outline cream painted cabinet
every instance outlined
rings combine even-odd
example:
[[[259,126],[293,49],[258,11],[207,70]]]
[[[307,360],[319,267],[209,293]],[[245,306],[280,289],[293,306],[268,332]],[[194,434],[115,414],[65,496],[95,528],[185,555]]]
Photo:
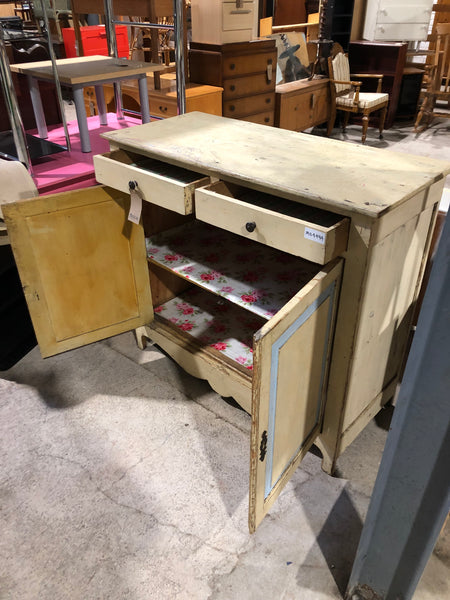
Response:
[[[378,41],[417,41],[426,40],[428,34],[433,4],[433,0],[368,0],[367,4],[363,36],[365,40]]]
[[[249,41],[256,38],[258,34],[258,2],[254,0],[191,0],[192,41],[200,43],[220,44]]]
[[[219,395],[234,397],[251,416],[249,515],[249,529],[254,531],[313,442],[323,453],[325,471],[331,472],[338,456],[393,394],[402,368],[415,303],[447,166],[444,162],[371,149],[200,113],[189,114],[108,134],[112,152],[95,157],[96,178],[109,185],[6,205],[4,213],[42,354],[48,355],[134,328],[141,347],[149,337],[192,375],[208,380]],[[133,208],[143,202],[141,225],[129,222],[130,196]]]

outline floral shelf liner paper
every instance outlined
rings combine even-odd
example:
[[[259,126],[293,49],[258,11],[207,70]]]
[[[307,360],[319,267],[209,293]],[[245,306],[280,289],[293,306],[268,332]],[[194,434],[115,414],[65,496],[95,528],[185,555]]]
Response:
[[[254,313],[268,319],[274,315],[309,281],[320,271],[320,266],[264,245],[200,222],[194,222],[151,237],[146,240],[148,258],[153,262],[169,269],[198,285],[241,306]]]
[[[249,370],[253,370],[253,334],[264,325],[266,321],[260,317],[253,315],[223,299],[202,290],[195,286],[181,295],[157,307],[155,312],[184,332],[192,336],[203,345],[213,348]]]

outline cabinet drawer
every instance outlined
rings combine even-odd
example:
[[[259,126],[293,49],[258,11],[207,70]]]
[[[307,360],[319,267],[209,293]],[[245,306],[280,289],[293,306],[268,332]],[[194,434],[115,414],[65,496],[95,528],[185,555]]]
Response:
[[[274,124],[274,111],[268,111],[264,112],[246,116],[241,118],[241,120],[245,121],[264,125],[273,126]]]
[[[235,185],[220,181],[195,190],[196,217],[201,220],[253,240],[323,265],[346,250],[347,245],[349,220],[338,215]]]
[[[98,182],[123,192],[129,192],[129,181],[137,182],[137,188],[144,200],[148,201],[181,214],[189,214],[193,212],[193,200],[195,188],[209,183],[209,178],[194,172],[121,150],[117,150],[106,154],[94,156],[95,175]]]
[[[275,78],[274,74],[269,80],[267,73],[259,73],[259,74],[243,77],[228,79],[223,82],[223,96],[224,100],[230,100],[239,97],[274,91],[275,87]]]
[[[171,100],[166,98],[160,98],[153,96],[149,95],[149,101],[150,113],[152,116],[165,118],[172,117],[177,115],[177,108],[176,99]]]
[[[393,41],[398,40],[413,40],[422,41],[426,39],[428,32],[428,24],[415,24],[405,23],[401,24],[389,23],[384,24],[378,24],[375,29],[374,40],[381,40]]]
[[[227,78],[250,74],[260,73],[264,72],[268,73],[270,79],[275,79],[276,62],[277,58],[276,52],[272,52],[255,54],[246,54],[238,56],[225,56],[223,62],[223,77]]]
[[[222,27],[223,31],[231,31],[245,29],[252,29],[253,27],[255,15],[254,14],[254,1],[243,1],[241,8],[237,8],[237,4],[236,1],[226,2],[223,3],[222,14]]]
[[[411,2],[403,3],[395,3],[392,5],[392,0],[381,0],[377,21],[380,24],[388,23],[399,24],[409,23],[407,24],[417,23],[428,24],[430,20],[432,10],[431,5],[426,6],[423,4]]]
[[[225,101],[223,104],[223,116],[228,117],[233,117],[237,118],[251,114],[265,111],[274,110],[275,95],[273,92],[268,94],[261,94],[254,96],[249,96],[235,100]]]

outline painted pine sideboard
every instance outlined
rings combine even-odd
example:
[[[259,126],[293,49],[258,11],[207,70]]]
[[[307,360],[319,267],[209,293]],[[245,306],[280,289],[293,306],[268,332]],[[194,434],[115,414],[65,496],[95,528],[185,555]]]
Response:
[[[331,140],[200,113],[191,113],[161,121],[105,134],[112,151],[94,158],[99,187],[7,204],[4,214],[42,355],[48,356],[134,328],[141,348],[151,339],[192,375],[208,380],[220,396],[232,397],[251,415],[249,529],[254,531],[312,444],[317,444],[323,455],[323,468],[331,474],[338,457],[395,392],[404,362],[414,311],[448,163]]]

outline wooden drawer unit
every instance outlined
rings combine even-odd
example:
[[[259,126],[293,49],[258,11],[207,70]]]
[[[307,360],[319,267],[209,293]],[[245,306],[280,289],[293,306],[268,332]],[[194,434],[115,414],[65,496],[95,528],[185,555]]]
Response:
[[[275,103],[275,96],[274,92],[269,94],[263,94],[226,101],[223,104],[223,116],[234,118],[239,118],[259,112],[273,112]]]
[[[298,204],[242,187],[220,181],[197,189],[195,193],[196,215],[198,219],[222,228],[244,237],[323,265],[344,252],[347,246],[348,232],[348,219],[332,213]]]
[[[372,41],[419,41],[427,39],[433,4],[433,0],[368,0],[365,15],[363,38]]]
[[[224,89],[223,100],[223,116],[247,120],[252,117],[262,124],[274,124],[274,97],[277,54],[274,40],[258,40],[253,42],[218,45],[192,43],[189,58],[191,79],[196,82],[219,86]]]
[[[150,113],[151,117],[166,118],[178,115],[175,75],[171,73],[161,75],[161,90],[154,89],[153,77],[148,77],[148,93]],[[222,116],[222,87],[194,84],[189,83],[186,87],[186,112],[200,111]],[[138,86],[135,80],[121,84],[123,109],[138,112],[140,111],[139,92]],[[94,87],[87,87],[83,90],[87,115],[98,114]],[[103,86],[108,112],[115,112],[114,89],[112,83]]]
[[[258,0],[191,0],[192,40],[196,42],[218,44],[248,41],[258,36]]]
[[[330,88],[328,79],[317,79],[319,80],[305,81],[303,80],[282,84],[276,87],[275,125],[281,128],[297,131],[301,131],[327,121],[330,117]]]
[[[131,188],[137,190],[143,199],[181,214],[190,214],[193,210],[193,200],[196,187],[209,183],[209,178],[204,177],[197,173],[121,150],[117,150],[106,154],[94,156],[94,164],[97,182],[109,185],[120,191],[129,193]]]
[[[416,298],[449,163],[378,150],[200,113],[193,113],[105,134],[115,152],[96,160],[97,177],[109,185],[7,204],[3,211],[42,355],[47,356],[134,328],[141,348],[149,337],[189,373],[207,380],[222,397],[234,397],[251,417],[250,454],[249,529],[254,532],[313,442],[323,451],[323,468],[331,473],[337,458],[395,392],[404,361]],[[186,209],[166,200],[173,195],[173,168],[191,172],[189,179],[196,187],[200,176],[217,180],[211,185],[196,188],[196,201]],[[120,190],[135,176],[145,201],[140,225],[128,221],[130,195]],[[155,170],[141,181],[138,163],[164,164],[171,177]]]
[[[241,120],[258,124],[272,126],[274,125],[274,111],[267,111],[269,112],[264,112],[256,114],[248,115],[241,118]]]

